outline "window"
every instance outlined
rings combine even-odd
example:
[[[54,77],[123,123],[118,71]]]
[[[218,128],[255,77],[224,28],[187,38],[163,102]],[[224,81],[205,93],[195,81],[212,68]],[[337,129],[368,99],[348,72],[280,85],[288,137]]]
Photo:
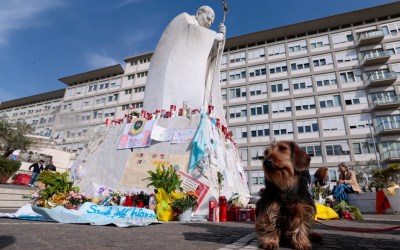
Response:
[[[289,84],[287,80],[283,81],[275,82],[271,82],[271,91],[272,93],[285,92],[285,91],[288,92],[289,90]]]
[[[252,126],[250,127],[251,133],[251,137],[269,137],[270,135],[270,128],[268,124],[264,124],[266,125],[258,125]]]
[[[125,95],[128,95],[132,93],[132,89],[126,89],[125,91]]]
[[[247,161],[248,157],[248,152],[247,148],[239,148],[238,150],[240,159],[243,161]]]
[[[371,154],[375,153],[375,151],[373,143],[367,142],[354,142],[353,144],[354,154]]]
[[[392,76],[390,71],[387,69],[381,69],[383,70],[372,71],[366,72],[367,78],[369,80],[377,80],[386,79]]]
[[[84,121],[86,120],[90,120],[90,113],[88,112],[84,112],[86,113],[82,113],[81,116],[81,120]]]
[[[110,88],[114,88],[115,87],[120,86],[120,81],[116,80],[118,81],[112,82],[110,84]]]
[[[319,75],[315,76],[315,80],[318,88],[319,87],[332,85],[336,85],[337,84],[337,80],[335,74],[331,73],[333,74]]]
[[[306,40],[300,40],[302,41],[297,41],[289,43],[288,44],[288,48],[289,54],[294,52],[305,51],[307,50],[307,47]]]
[[[358,58],[356,50],[347,50],[349,51],[338,52],[335,54],[338,65],[339,64],[346,62],[354,61],[358,61]]]
[[[314,143],[310,144],[301,144],[299,145],[301,149],[302,149],[311,157],[320,157],[321,155],[321,147],[320,143]]]
[[[338,141],[336,142],[330,142],[325,144],[326,152],[327,156],[333,156],[348,155],[349,153],[349,147],[347,142],[345,141]]]
[[[128,80],[133,80],[135,78],[135,74],[132,74],[127,76]]]
[[[88,88],[88,92],[95,92],[97,89],[97,85],[90,85]]]
[[[254,148],[250,148],[251,160],[263,160],[264,154],[264,148],[262,147],[252,147]]]
[[[253,77],[259,76],[266,75],[266,66],[264,65],[257,65],[259,66],[249,67],[249,76],[250,78]]]
[[[300,90],[305,89],[312,88],[312,82],[311,77],[307,77],[305,78],[297,78],[292,80],[293,88],[296,92],[296,90]]]
[[[400,53],[400,42],[395,42],[397,43],[388,44],[387,43],[386,48],[387,50],[389,55],[398,54]]]
[[[264,179],[264,173],[259,171],[255,172],[253,172],[251,173],[252,179],[252,184],[255,185],[264,185],[265,181],[264,182],[265,177]]]
[[[370,114],[358,114],[356,115],[352,115],[347,117],[348,122],[350,129],[368,128],[369,126],[369,121],[372,121],[372,119]]]
[[[274,74],[278,73],[287,72],[287,63],[285,62],[281,62],[277,63],[269,64],[269,68],[270,74]]]
[[[361,70],[357,69],[356,70],[340,72],[339,75],[340,75],[340,79],[341,83],[350,83],[358,81],[362,81],[362,75]]]
[[[307,110],[316,109],[315,102],[315,101],[314,97],[308,97],[310,98],[295,99],[295,105],[296,111]]]
[[[318,132],[318,124],[317,119],[313,119],[311,120],[297,121],[297,125],[298,133],[309,133]]]
[[[250,50],[248,52],[248,58],[249,60],[254,59],[261,58],[265,57],[265,49],[263,48],[258,48],[260,49],[256,49]]]
[[[387,35],[396,36],[400,31],[400,22],[394,22],[396,23],[391,23],[383,25],[381,25],[381,28],[385,36]]]
[[[94,110],[93,113],[93,119],[102,118],[103,116],[103,110]]]
[[[233,80],[237,80],[241,79],[246,78],[246,69],[244,68],[240,68],[242,69],[232,70],[231,70],[229,74],[230,78],[228,79]]]
[[[384,129],[395,129],[400,128],[400,115],[391,115],[387,116],[384,116],[376,117],[378,125],[378,130],[383,128]]]
[[[230,99],[240,98],[242,97],[246,97],[246,87],[241,87],[239,88],[234,88],[229,90],[230,94]]]
[[[63,107],[64,110],[71,109],[72,107],[72,103],[65,103]]]
[[[344,130],[344,120],[342,116],[336,116],[338,117],[333,117],[325,118],[321,119],[321,123],[322,125],[323,131],[329,131]]]
[[[227,90],[226,89],[222,89],[221,92],[222,100],[226,100],[227,98]]]
[[[95,100],[95,104],[100,104],[105,103],[106,99],[106,97],[102,96],[101,97]]]
[[[272,113],[276,113],[291,112],[291,104],[289,99],[288,101],[274,102],[272,102]]]
[[[130,66],[134,66],[137,65],[137,61],[132,61],[134,62],[130,62]]]
[[[251,111],[250,115],[253,116],[264,115],[268,114],[268,104],[259,104],[257,105],[250,105],[250,111]]]
[[[337,44],[351,42],[354,40],[351,31],[341,33],[333,34],[332,37],[333,44]]]
[[[273,126],[274,135],[280,135],[293,134],[293,123],[291,122],[284,122],[280,123],[274,123]]]
[[[145,72],[137,73],[137,78],[140,78],[147,77],[148,73],[146,70]]]
[[[139,62],[139,64],[142,64],[150,62],[150,58],[143,58],[145,59],[140,59]]]
[[[268,55],[271,56],[283,54],[285,54],[285,45],[283,44],[278,44],[280,45],[276,45],[274,46],[268,47]]]
[[[237,53],[229,55],[230,63],[234,63],[244,61],[246,60],[245,52],[241,52]]]
[[[319,97],[319,101],[321,109],[322,108],[326,108],[337,107],[341,106],[340,100],[340,96],[339,95],[336,95],[332,96],[323,96]]]
[[[310,39],[310,45],[311,49],[319,48],[327,46],[329,46],[329,40],[328,36],[320,36],[322,37],[317,37]]]
[[[262,83],[260,84],[251,85],[250,84],[249,89],[250,96],[255,96],[265,94],[267,94],[267,83]]]
[[[221,61],[221,65],[226,65],[227,63],[227,55],[223,55]]]
[[[234,127],[233,129],[232,127],[233,133],[234,140],[235,139],[247,138],[248,137],[247,132],[247,127]]]
[[[330,54],[326,54],[324,55],[316,56],[312,57],[313,64],[314,68],[317,67],[329,65],[333,64],[332,55]]]
[[[143,92],[145,91],[145,87],[143,85],[142,87],[138,87],[134,88],[134,93],[138,93]]]
[[[237,106],[235,107],[229,107],[229,117],[232,118],[247,117],[247,107],[245,106]]]
[[[118,99],[119,94],[111,94],[113,95],[109,95],[108,98],[108,102],[111,102],[119,100]]]
[[[220,82],[226,82],[227,80],[227,73],[225,70],[224,72],[220,72]]]
[[[368,103],[367,100],[366,92],[364,91],[358,91],[360,92],[355,92],[345,93],[344,96],[345,104],[348,105],[362,104],[366,104]]]
[[[132,105],[134,109],[137,108],[142,108],[143,106],[143,102],[138,102],[136,103],[132,103]]]
[[[115,107],[111,108],[109,108],[104,110],[104,117],[114,117],[115,115]]]
[[[100,83],[99,86],[100,91],[102,89],[108,89],[109,83]]]
[[[291,69],[293,71],[297,70],[306,69],[310,68],[310,66],[308,58],[301,58],[296,60],[290,61]]]

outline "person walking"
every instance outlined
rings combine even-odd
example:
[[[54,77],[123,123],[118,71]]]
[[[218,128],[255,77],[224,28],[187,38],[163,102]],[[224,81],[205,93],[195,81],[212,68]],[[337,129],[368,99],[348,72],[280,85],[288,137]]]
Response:
[[[34,187],[34,184],[41,171],[43,171],[43,165],[44,161],[43,160],[39,160],[39,162],[32,164],[29,168],[30,171],[32,167],[33,168],[32,173],[32,175],[29,183],[28,186]]]
[[[55,171],[56,171],[56,167],[54,166],[52,161],[49,161],[49,162],[44,169],[44,170]]]

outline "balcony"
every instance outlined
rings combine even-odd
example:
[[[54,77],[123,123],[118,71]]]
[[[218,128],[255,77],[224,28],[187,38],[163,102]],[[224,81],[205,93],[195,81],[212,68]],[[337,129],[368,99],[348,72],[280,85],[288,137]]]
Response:
[[[378,98],[374,100],[373,105],[373,109],[375,110],[390,109],[399,108],[400,106],[400,96],[392,96],[390,97]]]
[[[400,162],[400,151],[392,150],[386,150],[383,155],[383,159],[382,159],[385,163],[389,163]]]
[[[397,76],[395,72],[386,72],[380,71],[370,74],[367,78],[366,83],[367,87],[376,87],[387,86],[392,84],[397,80]]]
[[[377,50],[373,51],[370,51],[366,52],[362,58],[362,64],[363,66],[367,66],[377,64],[381,64],[385,63],[389,60],[390,56],[391,55],[387,52],[389,51],[381,50]]]
[[[384,34],[382,30],[375,30],[373,31],[369,31],[359,34],[357,42],[359,46],[361,46],[379,43],[383,40],[384,36]]]
[[[396,122],[385,122],[379,124],[376,129],[376,133],[378,136],[385,135],[400,135],[400,124]]]

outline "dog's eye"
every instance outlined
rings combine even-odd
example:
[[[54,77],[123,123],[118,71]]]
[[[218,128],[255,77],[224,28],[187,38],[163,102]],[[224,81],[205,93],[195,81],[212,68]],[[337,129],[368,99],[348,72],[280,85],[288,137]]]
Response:
[[[280,146],[278,147],[279,151],[285,151],[286,149],[286,147],[282,146]]]

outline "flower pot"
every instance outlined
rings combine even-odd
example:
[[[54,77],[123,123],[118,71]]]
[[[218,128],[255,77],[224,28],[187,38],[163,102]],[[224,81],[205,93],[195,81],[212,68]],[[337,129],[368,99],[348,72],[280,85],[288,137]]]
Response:
[[[188,209],[188,210],[183,211],[183,213],[179,214],[178,219],[179,217],[179,222],[190,222],[191,219],[192,209]]]

